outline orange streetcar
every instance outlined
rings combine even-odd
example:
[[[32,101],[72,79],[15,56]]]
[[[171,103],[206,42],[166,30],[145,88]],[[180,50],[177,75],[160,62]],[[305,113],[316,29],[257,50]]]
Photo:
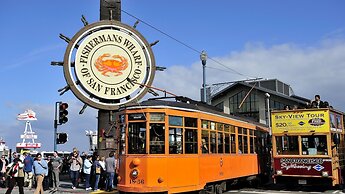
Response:
[[[120,163],[117,189],[122,193],[126,192],[145,193],[149,192],[174,193],[194,191],[221,193],[226,190],[226,186],[238,180],[253,180],[264,174],[268,174],[266,170],[269,165],[269,155],[266,144],[266,139],[268,131],[265,126],[220,112],[212,106],[177,96],[174,102],[164,99],[153,99],[134,106],[125,107],[117,112],[118,127],[120,132],[119,159]]]

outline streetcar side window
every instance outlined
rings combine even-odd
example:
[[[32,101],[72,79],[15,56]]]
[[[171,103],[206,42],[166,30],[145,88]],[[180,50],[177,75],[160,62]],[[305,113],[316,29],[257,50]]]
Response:
[[[169,128],[169,154],[182,154],[183,152],[183,135],[182,128],[171,128],[173,127]]]
[[[250,137],[250,153],[255,153],[255,145],[254,147],[256,140],[255,139],[255,135],[254,130],[249,130],[250,134],[249,133]]]
[[[216,132],[214,131],[210,131],[210,153],[217,153],[216,142]]]
[[[231,132],[230,137],[230,149],[231,153],[235,154],[236,152],[236,135],[235,126],[232,126],[231,124],[230,129],[230,134]]]
[[[224,139],[223,132],[218,132],[217,140],[218,152],[219,153],[224,153],[223,145],[224,143]]]
[[[202,130],[202,135],[201,133],[202,137],[201,148],[203,154],[209,153],[209,131],[207,130]]]
[[[285,136],[276,136],[276,140],[277,154],[280,155],[299,155],[299,151],[298,136],[289,136],[283,135]]]
[[[130,122],[128,126],[128,154],[145,154],[146,152],[146,123],[144,122],[136,122],[132,123]]]
[[[165,128],[164,124],[160,123],[152,123],[154,124],[150,124],[150,154],[164,154],[165,152]]]
[[[225,137],[224,141],[225,140],[224,142],[225,144],[225,153],[230,153],[230,134],[228,133],[224,133]]]
[[[185,153],[188,154],[196,154],[198,153],[197,144],[198,146],[197,137],[197,130],[195,129],[185,129]]]

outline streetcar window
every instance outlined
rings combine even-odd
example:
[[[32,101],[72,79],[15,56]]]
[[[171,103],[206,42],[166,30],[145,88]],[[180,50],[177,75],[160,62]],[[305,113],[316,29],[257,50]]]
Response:
[[[128,154],[145,154],[146,152],[146,123],[144,122],[138,122],[134,123],[129,123],[128,128]]]
[[[216,132],[212,131],[210,133],[210,153],[217,153],[216,142]]]
[[[236,138],[235,134],[231,134],[230,137],[230,145],[231,147],[230,146],[231,153],[236,153]]]
[[[225,134],[225,140],[224,138],[225,142],[224,140],[225,146],[225,151],[224,149],[225,153],[230,153],[230,134],[226,133]]]
[[[238,134],[238,153],[241,154],[243,153],[243,138],[241,134]]]
[[[212,130],[216,130],[216,126],[215,128],[216,123],[214,122],[210,122],[211,131]]]
[[[200,143],[202,143],[201,147],[202,153],[209,153],[209,131],[207,130],[202,130],[202,134],[200,135],[202,135],[201,139],[202,137],[202,142]]]
[[[202,123],[202,128],[207,129],[209,128],[209,122],[207,120],[203,120],[201,121]]]
[[[150,154],[164,154],[165,152],[165,141],[164,143],[165,137],[165,128],[164,124],[150,124]]]
[[[183,139],[183,135],[182,128],[169,128],[169,154],[182,154],[183,152],[183,145],[182,143]]]
[[[223,138],[223,133],[222,132],[218,132],[217,143],[218,149],[218,153],[223,153],[224,152],[223,143],[224,139]]]
[[[255,153],[254,146],[255,141],[253,136],[251,136],[250,139],[250,153]]]
[[[217,130],[219,131],[223,131],[223,125],[225,125],[221,123],[217,123]]]
[[[299,155],[299,151],[298,136],[277,136],[276,139],[277,154],[282,155]]]
[[[198,142],[197,141],[197,130],[193,129],[185,129],[185,153],[188,154],[197,154],[198,150],[197,149]]]
[[[242,152],[247,154],[248,152],[248,140],[247,129],[243,128],[243,148]]]
[[[125,154],[125,149],[126,151],[125,146],[126,145],[125,142],[126,133],[125,130],[125,125],[121,125],[120,128],[120,135],[121,133],[120,138],[120,152],[121,154]]]
[[[193,118],[185,117],[185,127],[192,127],[197,128],[198,127],[197,122],[197,118]]]
[[[308,136],[301,136],[302,142],[302,155],[327,155],[327,146],[326,135],[310,135]]]
[[[169,116],[169,125],[176,126],[181,126],[183,125],[182,118],[183,117],[177,116]]]
[[[230,125],[226,124],[224,124],[224,131],[226,132],[230,132]]]
[[[255,143],[255,137],[254,130],[250,130],[249,128],[250,140],[250,153],[255,153],[255,145],[254,147]]]

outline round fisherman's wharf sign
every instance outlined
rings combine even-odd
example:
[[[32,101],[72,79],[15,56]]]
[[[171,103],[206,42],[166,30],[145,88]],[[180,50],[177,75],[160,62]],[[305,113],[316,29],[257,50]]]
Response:
[[[150,46],[140,33],[131,27],[116,21],[100,21],[86,26],[75,35],[70,42],[67,48],[64,59],[64,74],[67,82],[72,91],[80,100],[93,107],[106,110],[112,110],[116,109],[120,106],[136,101],[143,97],[148,91],[147,85],[151,85],[154,77],[155,63],[153,53]]]

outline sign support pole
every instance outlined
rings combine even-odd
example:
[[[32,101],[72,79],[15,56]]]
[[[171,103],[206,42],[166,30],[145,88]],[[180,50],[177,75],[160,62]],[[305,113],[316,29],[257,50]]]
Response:
[[[111,126],[111,118],[112,116],[111,111],[107,110],[103,110],[99,109],[98,112],[98,135],[97,146],[98,154],[103,156],[107,156],[109,152],[106,146],[106,141],[103,136],[106,130],[110,130]],[[100,0],[100,20],[112,20],[121,21],[121,0]],[[114,142],[115,140],[115,130],[114,132]],[[114,147],[117,148],[117,146]]]

